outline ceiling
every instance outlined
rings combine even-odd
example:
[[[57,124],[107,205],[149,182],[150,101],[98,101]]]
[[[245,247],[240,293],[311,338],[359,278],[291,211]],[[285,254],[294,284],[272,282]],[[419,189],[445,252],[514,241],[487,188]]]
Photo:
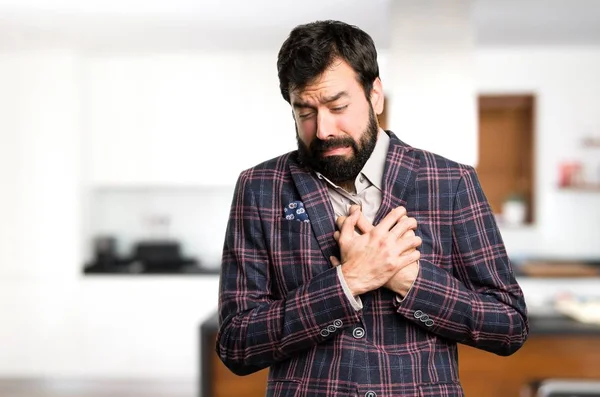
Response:
[[[317,19],[337,19],[358,25],[372,35],[378,47],[383,49],[389,47],[390,7],[391,1],[448,1],[442,0],[222,0],[207,1],[202,0],[0,0],[0,47],[12,46],[66,44],[99,49],[185,48],[270,49],[278,48],[291,28],[298,24]],[[600,45],[600,0],[473,0],[472,18],[478,46],[529,45]]]

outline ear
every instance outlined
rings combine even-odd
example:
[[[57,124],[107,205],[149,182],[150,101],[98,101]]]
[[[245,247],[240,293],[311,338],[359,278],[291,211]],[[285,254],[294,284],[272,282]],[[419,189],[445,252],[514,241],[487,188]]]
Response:
[[[383,89],[381,81],[378,76],[373,83],[373,87],[371,91],[370,101],[376,114],[379,115],[383,112],[384,106],[384,96]]]

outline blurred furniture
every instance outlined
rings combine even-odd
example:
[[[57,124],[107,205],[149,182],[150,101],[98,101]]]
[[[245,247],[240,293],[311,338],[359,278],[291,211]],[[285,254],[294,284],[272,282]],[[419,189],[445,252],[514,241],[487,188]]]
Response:
[[[534,397],[600,397],[600,380],[596,381],[567,379],[551,379],[541,382]]]
[[[566,317],[530,317],[530,337],[523,347],[512,356],[502,357],[464,345],[459,345],[459,376],[467,397],[502,397],[523,396],[524,390],[535,381],[557,379],[595,380],[600,382],[600,326],[580,323]],[[214,314],[200,326],[201,353],[201,366],[200,397],[238,397],[242,389],[245,397],[264,397],[266,387],[267,369],[244,377],[235,376],[221,363],[215,352],[215,341],[217,329],[217,318]],[[571,393],[548,395],[554,397],[591,397],[596,395],[580,395]],[[526,397],[539,397],[534,394]]]
[[[218,325],[218,317],[216,313],[201,324],[200,331],[201,350],[200,361],[200,366],[201,370],[199,387],[200,397],[239,397],[242,389],[244,397],[265,397],[268,370],[263,370],[247,376],[241,377],[234,374],[221,362],[215,351],[216,336]]]
[[[97,250],[95,260],[84,268],[84,274],[218,274],[218,269],[207,269],[202,267],[199,259],[183,257],[181,245],[178,241],[164,240],[144,240],[136,242],[133,247],[133,253],[126,257],[120,257],[116,254],[114,238],[101,237],[96,241]]]

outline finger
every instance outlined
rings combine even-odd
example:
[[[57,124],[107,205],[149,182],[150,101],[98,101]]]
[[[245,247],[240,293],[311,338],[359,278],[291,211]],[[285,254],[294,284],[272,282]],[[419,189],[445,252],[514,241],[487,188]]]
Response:
[[[357,231],[362,234],[367,233],[373,229],[374,227],[370,221],[365,217],[360,208],[360,206],[356,205],[351,205],[349,209],[349,213],[352,214],[356,211],[360,212],[360,214],[356,226],[358,230]],[[336,225],[339,230],[347,217],[348,216],[340,216],[336,218]]]
[[[374,227],[370,221],[366,218],[362,212],[361,212],[358,220],[357,221],[357,227],[362,234],[364,234],[370,232]]]
[[[334,234],[334,239],[337,241],[335,242],[339,242],[340,232],[341,231],[335,231]]]
[[[336,222],[335,222],[338,229],[339,230],[341,229],[342,225],[346,219],[348,217],[346,216],[340,216],[336,218]]]
[[[354,235],[354,229],[359,216],[361,212],[354,211],[350,216],[346,218],[341,226],[340,230],[340,234],[338,238],[338,243],[352,238]]]
[[[415,249],[421,246],[422,244],[422,239],[418,236],[414,236],[407,239],[409,239],[409,249]]]
[[[397,240],[397,251],[399,256],[403,256],[417,251],[418,248],[422,243],[421,237],[416,236],[411,237],[401,238]]]
[[[421,255],[420,251],[416,250],[412,252],[404,255],[403,255],[398,258],[398,264],[397,262],[399,269],[400,270],[411,264],[419,261]]]
[[[383,219],[375,228],[386,232],[392,229],[396,223],[398,223],[402,217],[406,215],[406,209],[401,206],[397,207],[388,213]]]
[[[330,256],[330,260],[333,266],[336,267],[342,264],[341,263],[335,256]]]
[[[415,234],[414,230],[410,229],[408,230],[401,236],[399,237],[411,237],[415,236]]]
[[[408,264],[419,261],[417,260],[420,260],[421,252],[417,250],[412,250],[414,251],[409,252],[404,255],[402,255],[403,260],[407,262],[407,264]]]
[[[415,218],[409,217],[403,217],[390,231],[398,237],[402,237],[408,232],[413,230],[412,235],[414,235],[414,231],[417,226],[417,222]],[[408,235],[411,236],[410,232]]]
[[[360,215],[356,225],[358,229],[359,234],[362,234],[367,233],[374,228],[374,227],[370,221],[365,217],[360,206],[355,204],[354,204],[350,206],[349,211],[350,215],[356,211],[360,211]]]

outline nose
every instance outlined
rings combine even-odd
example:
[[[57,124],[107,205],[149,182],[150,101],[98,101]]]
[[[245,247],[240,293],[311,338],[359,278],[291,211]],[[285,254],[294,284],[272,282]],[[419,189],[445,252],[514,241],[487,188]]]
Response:
[[[317,116],[317,132],[316,136],[321,140],[326,140],[331,137],[335,136],[335,127],[334,118],[329,113],[325,111],[326,112],[319,112]]]

